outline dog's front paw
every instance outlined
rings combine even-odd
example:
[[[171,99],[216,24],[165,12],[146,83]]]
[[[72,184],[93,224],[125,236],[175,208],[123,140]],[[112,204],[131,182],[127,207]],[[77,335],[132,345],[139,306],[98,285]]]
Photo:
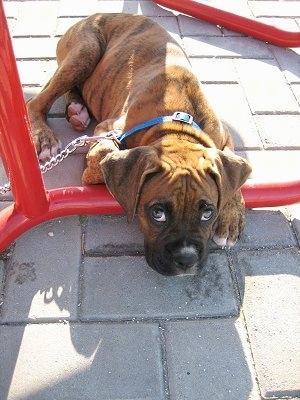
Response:
[[[39,129],[33,133],[33,139],[36,150],[38,155],[38,159],[43,162],[49,161],[52,157],[57,155],[61,150],[61,142],[55,136],[51,130],[47,127],[46,129]]]
[[[214,228],[214,234],[212,238],[217,245],[222,248],[230,248],[235,245],[236,242],[243,230],[245,225],[245,207],[243,198],[240,191],[238,191],[231,200],[227,202],[220,212]]]
[[[54,133],[46,123],[46,118],[44,109],[40,106],[37,97],[27,101],[27,110],[30,122],[32,138],[40,161],[45,162],[49,160],[60,152],[61,148],[61,143],[59,139],[57,139]]]

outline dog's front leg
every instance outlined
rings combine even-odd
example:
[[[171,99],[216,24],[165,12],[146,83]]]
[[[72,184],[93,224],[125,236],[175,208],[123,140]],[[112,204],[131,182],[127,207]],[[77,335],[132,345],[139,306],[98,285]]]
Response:
[[[83,173],[82,178],[82,184],[95,184],[104,183],[104,179],[100,165],[100,163],[109,152],[115,151],[119,149],[118,145],[116,141],[112,139],[105,139],[106,133],[113,131],[118,130],[122,132],[124,125],[124,118],[118,119],[108,119],[104,121],[97,125],[94,132],[94,136],[102,136],[105,138],[95,143],[90,147],[87,157],[87,165]]]
[[[30,123],[33,140],[40,161],[46,161],[59,152],[61,148],[61,144],[60,140],[56,137],[54,133],[46,123],[46,115],[55,100],[56,99],[48,99],[48,95],[42,92],[27,102],[27,110]]]
[[[243,197],[239,189],[228,202],[224,206],[220,212],[217,220],[215,224],[214,230],[213,241],[219,246],[223,248],[227,247],[229,248],[234,245],[241,234],[244,228],[245,224],[245,206]]]

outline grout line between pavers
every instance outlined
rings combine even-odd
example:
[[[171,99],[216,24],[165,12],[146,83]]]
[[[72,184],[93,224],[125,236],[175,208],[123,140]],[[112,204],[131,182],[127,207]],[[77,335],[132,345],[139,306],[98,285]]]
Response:
[[[15,247],[15,242],[14,242],[2,253],[1,254],[1,260],[3,263],[3,275],[0,290],[1,288],[0,297],[0,324],[1,326],[2,315],[5,298],[6,289],[7,281],[7,275],[9,267],[8,267],[12,259]]]
[[[81,317],[81,313],[83,297],[83,290],[84,292],[83,286],[84,266],[84,255],[81,255],[79,270],[78,275],[78,289],[76,305],[76,319],[78,322],[82,322],[80,321]]]
[[[289,226],[291,231],[296,244],[294,247],[297,249],[298,249],[298,253],[300,254],[300,237],[298,237],[298,235],[293,223],[292,222],[292,215],[291,213],[290,217],[286,218],[288,219]]]
[[[251,360],[250,360],[253,368],[255,381],[257,390],[261,399],[263,399],[263,398],[260,385],[259,382],[258,373],[257,371],[255,362],[249,333],[246,319],[243,308],[241,308],[240,313],[240,319],[242,320],[243,326],[246,336],[247,343],[248,345],[251,358]]]
[[[296,111],[284,111],[278,110],[274,111],[262,110],[257,110],[259,111],[252,112],[252,116],[259,115],[300,115],[300,111],[294,110]],[[288,86],[292,93],[294,96],[294,94],[291,88],[290,89],[290,85],[288,85]],[[285,147],[284,147],[285,149],[287,148]]]
[[[234,254],[238,253],[242,251],[252,252],[263,251],[270,251],[279,250],[277,251],[298,249],[299,245],[298,244],[297,236],[295,231],[293,228],[293,237],[295,240],[295,244],[277,245],[279,244],[249,247],[241,243],[237,245],[239,247],[228,250],[218,249],[210,249],[208,254],[224,254],[224,250],[228,256],[228,254]],[[144,256],[144,250],[139,253],[135,252],[133,255],[127,248],[122,252],[113,252],[113,247],[112,250],[108,250],[105,252],[100,251],[102,250],[96,251],[85,251],[84,257],[89,258],[102,258],[125,257],[139,257]],[[289,221],[290,225],[288,226],[292,227],[291,221]]]
[[[165,398],[165,400],[171,400],[170,396],[169,377],[168,366],[167,355],[166,342],[165,331],[166,327],[165,322],[163,322],[158,325],[160,336],[161,357],[163,376],[163,383]]]
[[[77,302],[76,307],[77,313],[76,311],[77,319],[80,323],[83,298],[84,288],[84,264],[86,256],[85,249],[85,244],[86,230],[88,222],[88,216],[83,215],[79,215],[79,219],[81,230],[81,251],[80,264],[78,274],[78,287]]]
[[[112,319],[96,319],[92,318],[86,319],[81,319],[80,316],[76,320],[69,317],[51,318],[41,318],[24,320],[18,321],[0,322],[0,326],[18,326],[37,325],[41,324],[50,325],[58,325],[62,324],[67,325],[75,324],[90,325],[96,324],[103,325],[111,324],[112,325],[124,325],[137,324],[135,325],[144,324],[152,324],[163,325],[170,322],[172,323],[181,322],[185,321],[187,323],[197,321],[220,320],[227,320],[231,318],[238,318],[238,315],[222,315],[218,316],[206,316],[198,317],[200,316],[176,317],[145,317],[147,318],[139,317],[124,318]]]
[[[236,272],[236,270],[234,266],[234,262],[235,254],[231,252],[231,250],[226,251],[226,252],[229,268],[230,273],[233,285],[233,287],[235,299],[237,301],[238,305],[238,310],[239,314],[242,307],[243,302],[242,301],[242,296],[239,287],[238,282],[238,278]]]

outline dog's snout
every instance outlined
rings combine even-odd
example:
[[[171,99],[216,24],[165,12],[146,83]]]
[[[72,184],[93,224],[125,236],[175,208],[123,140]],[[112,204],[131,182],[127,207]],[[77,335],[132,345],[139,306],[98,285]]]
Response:
[[[178,249],[178,250],[174,252],[174,260],[178,265],[181,269],[185,270],[192,267],[193,266],[197,263],[198,259],[198,254],[196,249],[192,246],[185,246]]]
[[[149,246],[149,243],[145,242],[145,253],[148,264],[156,271],[164,275],[185,275],[187,274],[192,275],[196,273],[198,269],[205,264],[207,257],[207,248],[206,243],[200,240],[196,243],[185,240],[178,240],[167,244],[164,246],[155,245]]]

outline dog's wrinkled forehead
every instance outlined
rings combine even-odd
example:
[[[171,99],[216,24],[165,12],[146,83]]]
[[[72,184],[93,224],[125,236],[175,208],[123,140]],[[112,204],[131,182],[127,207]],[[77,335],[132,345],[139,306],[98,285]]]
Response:
[[[198,210],[199,206],[204,203],[213,205],[217,208],[218,200],[218,191],[217,186],[212,176],[204,173],[201,170],[177,168],[171,172],[162,171],[155,174],[147,179],[140,195],[140,200],[139,204],[150,207],[155,204],[165,204],[172,208],[172,213],[178,217],[184,218],[187,215],[191,215]]]
[[[216,204],[219,210],[243,183],[250,172],[248,165],[242,158],[214,149],[199,149],[198,144],[188,151],[182,146],[171,144],[172,145],[156,147],[152,146],[143,146],[119,152],[113,152],[108,154],[101,163],[101,167],[107,187],[125,210],[128,221],[132,221],[137,210],[141,211],[140,205],[161,199],[173,199],[177,197],[176,202],[179,210],[187,206],[194,207],[196,203],[204,199]]]
[[[209,177],[205,180],[194,179],[192,175],[182,172],[171,176],[161,172],[156,174],[145,182],[143,189],[141,193],[137,209],[137,215],[139,219],[141,228],[146,242],[157,243],[164,243],[186,241],[197,243],[201,240],[208,240],[214,221],[218,214],[218,192],[216,184]]]

